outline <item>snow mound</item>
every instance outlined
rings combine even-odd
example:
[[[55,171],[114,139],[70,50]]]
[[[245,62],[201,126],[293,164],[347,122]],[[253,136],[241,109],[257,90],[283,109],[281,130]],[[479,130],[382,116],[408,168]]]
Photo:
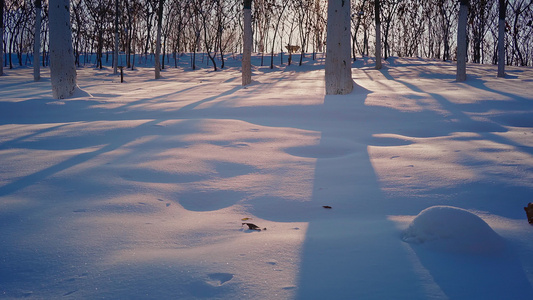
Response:
[[[504,245],[503,239],[484,221],[476,215],[466,210],[460,208],[448,206],[432,206],[420,212],[411,223],[404,233],[403,238],[405,242],[417,244],[423,244],[433,250],[438,250],[446,252],[479,254],[496,253],[503,251]]]
[[[85,90],[81,88],[77,85],[76,86],[76,87],[71,98],[87,98],[85,97],[91,98],[94,96]]]

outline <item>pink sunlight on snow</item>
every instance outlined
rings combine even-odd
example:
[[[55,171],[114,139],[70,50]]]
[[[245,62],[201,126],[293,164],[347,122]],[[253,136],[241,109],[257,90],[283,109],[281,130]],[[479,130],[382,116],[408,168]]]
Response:
[[[375,70],[372,59],[360,59],[353,64],[354,92],[344,96],[325,96],[323,59],[305,61],[304,66],[259,67],[259,57],[253,57],[253,84],[242,88],[238,59],[229,58],[226,69],[214,73],[208,66],[192,72],[183,57],[181,67],[163,69],[161,80],[154,80],[150,65],[125,70],[125,83],[108,68],[99,71],[89,66],[77,69],[80,90],[72,99],[52,99],[48,69],[42,69],[42,80],[34,83],[30,68],[7,70],[0,80],[0,294],[2,298],[60,299],[351,299],[533,299],[532,227],[527,222],[523,207],[533,200],[533,69],[508,67],[506,79],[496,78],[496,66],[468,65],[468,81],[455,82],[455,63],[420,59],[389,58],[381,70]],[[261,230],[250,230],[245,223],[256,224]]]

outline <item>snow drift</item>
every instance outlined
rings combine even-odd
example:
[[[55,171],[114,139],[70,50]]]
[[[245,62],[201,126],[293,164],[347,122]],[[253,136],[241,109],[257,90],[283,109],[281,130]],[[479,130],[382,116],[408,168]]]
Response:
[[[502,251],[504,247],[503,239],[484,221],[479,217],[473,213],[460,208],[449,206],[434,206],[426,209],[416,216],[404,233],[403,240],[410,243],[423,244],[432,249],[441,250],[448,252],[455,252],[476,254],[491,253],[498,253]]]

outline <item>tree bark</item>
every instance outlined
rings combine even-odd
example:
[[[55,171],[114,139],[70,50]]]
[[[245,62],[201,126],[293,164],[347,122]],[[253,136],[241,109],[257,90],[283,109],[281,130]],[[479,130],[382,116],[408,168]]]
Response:
[[[466,34],[467,30],[467,22],[468,12],[469,0],[460,0],[460,5],[458,25],[457,40],[457,70],[456,79],[459,83],[466,80],[466,62],[467,48],[466,44],[467,40]]]
[[[375,54],[376,60],[376,64],[375,68],[377,69],[381,69],[382,67],[381,54],[382,50],[381,41],[381,27],[380,12],[381,8],[380,4],[380,0],[375,0],[374,5],[375,3],[375,17],[376,37]]]
[[[4,26],[3,28],[4,20],[4,0],[0,0],[0,76],[4,75],[3,74],[4,58],[3,46],[4,42],[3,43],[4,35]]]
[[[118,74],[118,61],[119,41],[119,0],[115,0],[115,18],[114,23],[115,27],[114,38],[114,43],[113,62],[113,73],[114,75]]]
[[[41,15],[42,5],[41,0],[35,0],[35,4],[36,14],[35,20],[34,41],[34,48],[33,53],[34,51],[33,61],[34,81],[40,81],[40,59],[39,61],[40,55],[40,41],[41,19]]]
[[[70,16],[70,5],[69,0],[50,0],[49,9],[49,15],[50,39],[49,43],[50,53],[50,72],[53,97],[57,99],[64,99],[72,96],[76,88],[76,71],[72,43]]]
[[[154,61],[155,59],[155,79],[160,79],[161,77],[160,73],[161,69],[161,63],[160,59],[161,45],[162,23],[163,12],[164,0],[159,0],[157,18],[158,16],[157,26],[156,47],[155,56]]]
[[[244,0],[244,6],[243,10],[244,18],[243,46],[242,69],[242,85],[245,86],[251,83],[251,61],[252,39],[251,12],[252,0]]]
[[[330,95],[349,94],[353,89],[353,81],[351,71],[351,37],[350,30],[351,26],[350,21],[350,0],[340,0],[338,1],[328,1],[328,8],[327,31],[325,73],[326,94]]]
[[[505,77],[505,29],[506,7],[506,0],[499,0],[499,12],[498,35],[498,70],[497,77]]]

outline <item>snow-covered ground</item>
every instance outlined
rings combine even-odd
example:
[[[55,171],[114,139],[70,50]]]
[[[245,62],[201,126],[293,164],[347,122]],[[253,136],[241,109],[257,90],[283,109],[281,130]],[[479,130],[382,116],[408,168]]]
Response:
[[[356,85],[352,95],[324,96],[323,60],[278,68],[254,67],[253,84],[242,88],[237,61],[229,60],[227,69],[216,72],[207,67],[194,71],[182,67],[164,69],[162,80],[154,80],[151,67],[125,71],[125,84],[108,69],[96,70],[88,66],[77,71],[80,91],[74,99],[52,100],[48,68],[43,69],[42,81],[34,83],[31,68],[6,69],[0,80],[0,298],[57,299],[446,299],[533,299],[533,227],[527,223],[523,207],[533,200],[533,69],[507,67],[507,79],[496,78],[496,66],[468,65],[468,82],[456,83],[454,63],[416,59],[391,58],[379,72],[370,59],[354,62],[353,75]],[[267,230],[250,230],[241,223],[252,223]]]

